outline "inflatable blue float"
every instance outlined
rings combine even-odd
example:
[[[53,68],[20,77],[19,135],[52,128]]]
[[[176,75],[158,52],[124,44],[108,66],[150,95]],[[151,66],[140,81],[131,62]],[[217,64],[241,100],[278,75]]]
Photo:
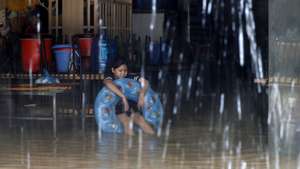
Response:
[[[123,127],[121,123],[118,119],[115,110],[116,104],[120,101],[119,97],[106,87],[103,87],[98,94],[96,98],[94,106],[95,114],[96,119],[99,130],[106,132],[115,132],[119,133],[123,132]],[[163,119],[164,112],[158,95],[149,87],[145,95],[144,102],[144,106],[142,110],[143,115],[146,121],[152,125],[158,130],[159,130],[162,123]],[[137,102],[138,98],[138,93],[141,88],[141,84],[137,81],[132,79],[123,78],[121,79],[114,80],[114,83],[121,88],[122,91],[129,101],[130,100]]]

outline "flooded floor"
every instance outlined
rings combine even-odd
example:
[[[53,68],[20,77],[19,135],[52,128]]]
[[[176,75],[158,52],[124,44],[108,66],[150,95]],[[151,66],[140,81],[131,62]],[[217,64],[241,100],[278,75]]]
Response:
[[[53,134],[52,121],[31,121],[14,119],[10,121],[7,119],[1,119],[0,152],[0,169],[63,169],[68,168],[77,169],[130,169],[134,168],[141,169],[169,169],[244,169],[248,168],[255,169],[261,169],[272,168],[268,166],[270,158],[267,149],[267,142],[268,134],[263,128],[260,120],[256,117],[255,113],[245,113],[252,110],[244,111],[243,118],[238,120],[236,113],[225,108],[224,113],[220,114],[217,110],[219,99],[211,99],[215,96],[203,96],[201,98],[203,105],[198,111],[194,111],[195,102],[186,102],[176,115],[167,112],[162,134],[159,136],[144,135],[141,131],[136,131],[135,135],[131,137],[121,134],[99,133],[93,117],[87,118],[83,126],[80,116],[58,116],[57,123],[57,132],[56,136]],[[48,110],[45,106],[35,108],[35,109]],[[250,103],[246,106],[254,107]]]
[[[266,136],[262,136],[244,124],[237,126],[230,126],[236,128],[230,131],[228,126],[223,129],[210,130],[207,121],[203,120],[191,122],[191,121],[167,126],[160,137],[145,135],[138,131],[135,135],[131,137],[120,134],[98,133],[94,125],[89,125],[94,123],[92,119],[87,127],[83,130],[77,127],[72,124],[66,125],[67,122],[59,125],[57,139],[52,136],[51,124],[37,122],[23,125],[23,127],[17,126],[10,128],[1,128],[0,145],[0,168],[11,169],[15,169],[34,168],[38,169],[55,168],[68,168],[105,169],[118,168],[122,169],[141,168],[145,169],[156,168],[178,168],[187,169],[191,168],[204,169],[241,168],[246,165],[250,168],[263,169],[267,168],[266,163],[267,161],[265,147]]]
[[[137,130],[132,137],[121,134],[98,133],[96,122],[92,115],[87,116],[83,124],[80,112],[67,114],[59,111],[65,107],[74,105],[74,99],[69,96],[57,95],[57,131],[54,135],[52,121],[38,120],[10,119],[9,116],[19,116],[26,113],[30,116],[39,115],[51,115],[51,97],[46,98],[37,96],[30,97],[10,96],[1,96],[0,103],[1,112],[0,125],[0,169],[64,169],[68,168],[77,169],[158,169],[253,169],[299,169],[297,141],[300,137],[297,132],[293,137],[289,138],[290,142],[285,142],[276,143],[277,136],[270,132],[274,124],[268,125],[266,112],[268,104],[267,97],[255,92],[255,88],[247,87],[247,83],[243,84],[238,93],[214,90],[198,91],[198,89],[206,86],[193,86],[192,91],[188,98],[185,91],[187,89],[183,84],[181,99],[176,99],[176,86],[167,84],[161,88],[154,86],[155,91],[160,91],[166,113],[161,135],[149,136]],[[80,96],[80,90],[77,90],[76,97]],[[298,130],[296,125],[293,130]],[[176,112],[173,107],[177,107]]]

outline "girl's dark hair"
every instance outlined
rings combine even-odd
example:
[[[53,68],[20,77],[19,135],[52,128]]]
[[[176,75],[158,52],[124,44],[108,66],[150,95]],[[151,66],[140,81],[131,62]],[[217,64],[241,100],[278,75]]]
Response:
[[[128,65],[127,60],[125,58],[121,57],[117,57],[115,58],[114,58],[112,62],[110,67],[114,69],[119,67],[120,66],[124,64],[124,65]]]

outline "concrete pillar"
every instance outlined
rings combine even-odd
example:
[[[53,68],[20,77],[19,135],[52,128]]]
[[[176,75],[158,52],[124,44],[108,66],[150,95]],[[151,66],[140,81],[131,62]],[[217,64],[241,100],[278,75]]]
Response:
[[[283,1],[281,0],[273,0],[269,2],[269,76],[276,80],[269,85],[269,111],[268,115],[269,133],[269,153],[271,157],[270,163],[270,167],[275,169],[284,168],[294,169],[299,168],[300,164],[298,158],[300,151],[299,147],[300,139],[300,117],[299,113],[300,107],[299,103],[300,97],[299,78],[300,68],[299,70],[300,60],[299,56],[300,50],[300,30],[299,9],[300,1],[296,0]]]

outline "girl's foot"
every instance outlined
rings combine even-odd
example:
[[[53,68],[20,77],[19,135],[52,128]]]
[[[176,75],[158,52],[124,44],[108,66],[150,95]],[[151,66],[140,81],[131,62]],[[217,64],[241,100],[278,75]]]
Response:
[[[146,134],[153,135],[155,134],[155,132],[149,124],[146,123],[142,126],[141,126],[143,130]]]
[[[155,132],[150,125],[146,122],[142,116],[136,113],[134,113],[133,116],[134,123],[135,123],[142,128],[143,131],[147,134],[154,135],[155,133]]]
[[[131,129],[125,129],[124,131],[126,135],[131,136],[135,135],[134,134],[133,130]]]

